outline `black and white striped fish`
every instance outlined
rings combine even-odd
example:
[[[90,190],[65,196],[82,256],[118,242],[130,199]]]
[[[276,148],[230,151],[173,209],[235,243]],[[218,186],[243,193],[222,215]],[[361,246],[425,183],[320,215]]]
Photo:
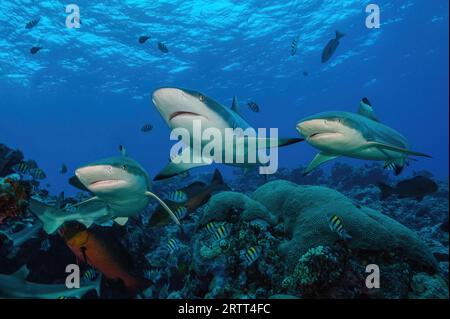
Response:
[[[341,239],[345,240],[349,240],[352,238],[347,232],[344,228],[341,220],[337,215],[333,215],[329,217],[328,222],[331,231],[332,231],[338,234]]]
[[[180,248],[179,242],[175,239],[170,239],[167,244],[167,249],[169,252],[171,254]]]
[[[45,179],[47,177],[45,173],[42,169],[39,168],[29,169],[29,174],[35,179],[40,180]]]
[[[244,255],[244,261],[245,265],[249,266],[259,258],[260,254],[260,249],[256,247],[253,246],[248,248]]]
[[[167,195],[167,199],[173,202],[178,203],[182,203],[187,201],[188,199],[187,195],[185,192],[177,190],[178,191],[171,192]]]

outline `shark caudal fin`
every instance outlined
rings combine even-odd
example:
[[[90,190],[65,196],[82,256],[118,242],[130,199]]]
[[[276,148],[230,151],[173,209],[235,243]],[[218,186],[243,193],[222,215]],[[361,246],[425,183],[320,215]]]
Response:
[[[35,214],[39,218],[43,224],[43,227],[46,233],[51,234],[53,233],[61,227],[64,221],[61,215],[59,210],[53,207],[47,205],[35,199],[31,199],[29,209],[30,207],[31,212]]]
[[[378,182],[377,185],[381,192],[380,196],[380,200],[384,200],[395,193],[395,189],[392,187],[382,182]]]
[[[337,30],[335,31],[336,37],[337,41],[338,40],[345,36],[345,34]]]
[[[215,169],[211,183],[211,186],[213,186],[215,191],[218,190],[226,191],[227,190],[231,190],[231,188],[224,182],[223,177],[219,170],[217,169]]]

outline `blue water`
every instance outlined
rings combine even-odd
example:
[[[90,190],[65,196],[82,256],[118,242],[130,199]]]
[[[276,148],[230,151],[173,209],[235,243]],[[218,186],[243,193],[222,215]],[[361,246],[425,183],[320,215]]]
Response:
[[[329,110],[355,111],[362,97],[367,96],[371,101],[379,118],[405,135],[410,142],[412,149],[433,155],[432,159],[420,159],[405,170],[406,175],[415,170],[429,170],[439,177],[448,177],[448,54],[449,1],[376,1],[381,9],[381,29],[368,29],[365,25],[365,6],[372,1],[256,1],[186,1],[176,0],[154,1],[75,1],[81,10],[81,29],[68,29],[65,25],[65,1],[19,1],[1,0],[0,7],[0,142],[22,150],[27,158],[35,159],[47,174],[52,191],[68,190],[66,176],[61,176],[58,171],[62,163],[66,163],[70,171],[88,162],[118,154],[118,144],[124,144],[131,156],[143,164],[152,176],[157,174],[167,162],[171,145],[168,128],[151,101],[151,93],[160,86],[179,86],[200,91],[227,106],[235,94],[241,102],[244,118],[255,127],[278,127],[282,136],[299,137],[294,125],[298,120],[311,114]],[[292,168],[307,164],[316,152],[311,146],[301,143],[280,150],[280,166]],[[322,48],[334,35],[335,29],[345,33],[335,54],[325,65],[320,63]],[[291,41],[300,34],[297,56],[290,56]],[[246,106],[247,101],[256,101],[262,110],[254,114]],[[38,16],[42,17],[40,23],[30,31],[24,25]],[[165,42],[170,52],[165,55],[157,49],[157,41]],[[145,123],[153,124],[154,130],[146,135],[139,130]],[[153,37],[143,46],[137,42],[138,37],[147,34]],[[34,56],[29,53],[30,47],[39,45],[44,48]],[[354,160],[338,159],[358,166],[364,162]],[[223,168],[226,175],[232,170]],[[306,70],[309,76],[301,74]]]

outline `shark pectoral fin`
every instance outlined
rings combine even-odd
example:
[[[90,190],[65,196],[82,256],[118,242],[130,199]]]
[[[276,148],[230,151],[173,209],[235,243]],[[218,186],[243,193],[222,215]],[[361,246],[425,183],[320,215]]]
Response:
[[[27,266],[28,265],[23,265],[21,268],[11,275],[19,279],[26,280],[29,274],[29,270]]]
[[[46,233],[51,234],[55,232],[65,221],[65,217],[61,213],[61,211],[57,209],[39,201],[33,198],[31,198],[29,202],[29,208],[31,212],[39,218],[43,225],[43,227]]]
[[[328,153],[319,152],[309,164],[308,166],[303,173],[303,175],[307,175],[308,174],[313,170],[322,164],[326,162],[334,159],[338,157],[340,155],[326,154]]]
[[[160,199],[157,195],[149,191],[145,192],[146,195],[155,199],[159,202],[164,209],[169,215],[174,222],[178,225],[181,225],[179,221],[175,215],[172,211],[166,204],[165,202]]]
[[[259,137],[255,138],[251,137],[248,137],[246,143],[251,144],[251,143],[255,143],[257,147],[257,149],[266,149],[270,148],[287,146],[288,145],[293,144],[304,141],[304,139],[302,138],[265,138]]]
[[[189,170],[193,168],[204,166],[212,164],[212,159],[209,163],[203,159],[201,155],[196,153],[189,148],[185,148],[183,152],[172,159],[157,175],[154,179],[155,181],[160,180],[166,179],[180,174]],[[190,160],[187,162],[183,161],[186,152],[189,152],[186,158]]]
[[[115,219],[114,218],[114,222],[115,222],[121,226],[124,226],[128,221],[128,217],[119,217]]]
[[[405,154],[415,156],[419,156],[424,157],[431,158],[431,156],[426,154],[409,150],[391,145],[377,142],[369,142],[364,146],[367,147],[375,147]]]
[[[79,207],[95,201],[99,200],[99,198],[95,196],[93,197],[92,197],[84,201],[78,203],[72,206],[73,207]]]

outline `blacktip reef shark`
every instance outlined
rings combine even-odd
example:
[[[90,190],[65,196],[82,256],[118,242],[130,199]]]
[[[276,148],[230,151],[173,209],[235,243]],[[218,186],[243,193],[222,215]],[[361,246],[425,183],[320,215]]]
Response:
[[[396,175],[399,175],[403,169],[404,165],[408,163],[408,156],[414,156],[431,157],[429,155],[410,150],[409,145],[406,138],[395,130],[379,122],[373,111],[370,101],[366,98],[361,100],[358,113],[354,113],[341,111],[334,111],[321,113],[310,116],[300,121],[297,125],[297,129],[307,142],[320,151],[310,163],[303,174],[307,174],[320,165],[337,157],[342,156],[365,160],[385,161],[385,168],[393,168]]]
[[[13,299],[58,299],[63,297],[68,298],[81,298],[86,293],[91,290],[96,290],[98,296],[100,296],[100,292],[101,274],[94,282],[80,282],[80,288],[75,288],[69,289],[65,284],[42,284],[30,282],[26,280],[29,273],[28,269],[25,265],[16,272],[10,275],[0,274],[0,299],[4,298]]]
[[[193,140],[195,137],[193,123],[197,120],[201,122],[201,135],[207,128],[213,128],[219,130],[223,139],[223,145],[227,145],[225,130],[229,128],[233,129],[240,128],[244,130],[252,127],[239,115],[239,107],[236,97],[233,98],[232,108],[228,108],[220,104],[211,98],[199,92],[187,89],[166,87],[158,89],[152,94],[152,101],[164,120],[171,129],[182,128],[186,129],[190,134]],[[250,139],[253,138],[257,149],[268,149],[272,147],[280,147],[303,141],[303,139],[297,138],[277,138],[250,137],[240,138],[236,135],[232,142],[233,148],[228,147],[223,147],[222,154],[213,154],[219,158],[244,158],[244,163],[224,163],[229,165],[247,168],[265,164],[261,159],[259,155],[256,156],[256,163],[249,163],[248,158],[248,145],[250,145]],[[154,180],[162,180],[180,174],[193,168],[208,165],[213,161],[203,161],[202,154],[194,154],[193,148],[186,148],[179,156],[182,158],[184,151],[189,151],[193,158],[198,158],[189,163],[182,162],[176,164],[173,157],[168,165],[156,176]],[[202,148],[211,141],[199,140]]]
[[[134,160],[127,156],[124,150],[122,156],[100,160],[77,169],[74,177],[70,179],[71,184],[92,193],[92,197],[71,207],[70,211],[61,210],[47,205],[35,199],[30,200],[30,209],[44,223],[44,230],[48,233],[54,233],[64,222],[77,221],[88,227],[95,223],[100,224],[113,220],[121,225],[125,225],[129,217],[137,215],[147,207],[151,198],[156,199],[175,222],[180,225],[179,221],[170,209],[158,196],[151,192],[151,184],[150,179],[144,168]]]

